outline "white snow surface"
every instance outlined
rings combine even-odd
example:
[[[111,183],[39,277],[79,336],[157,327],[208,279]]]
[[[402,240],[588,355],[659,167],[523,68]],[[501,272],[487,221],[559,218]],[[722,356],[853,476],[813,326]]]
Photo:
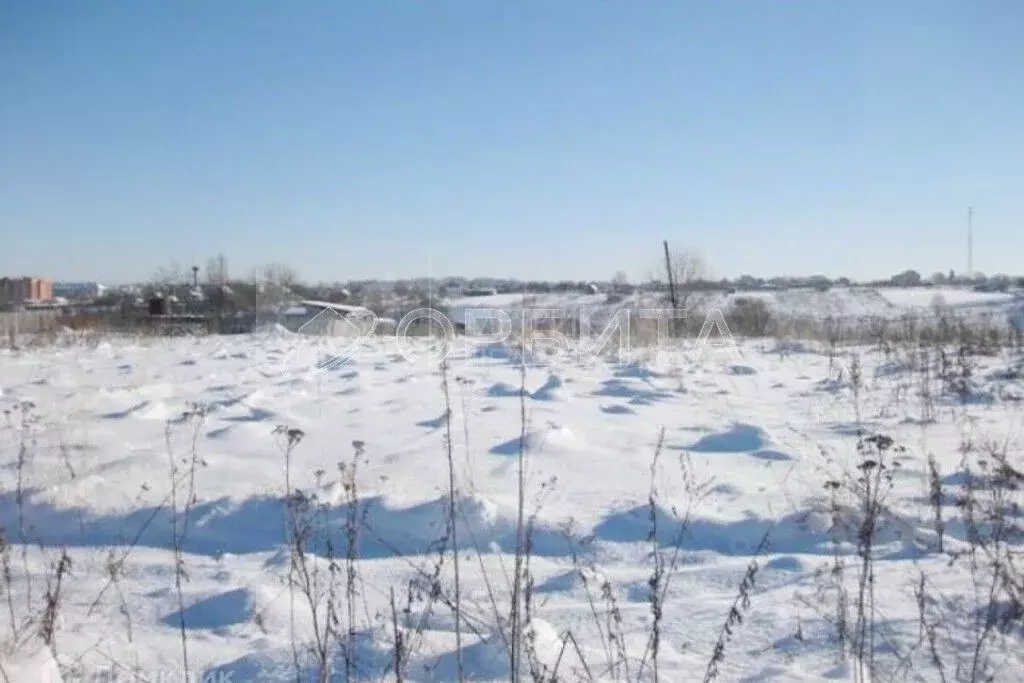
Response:
[[[851,668],[838,658],[829,599],[821,597],[834,559],[825,482],[856,470],[856,413],[866,430],[887,434],[905,447],[887,504],[900,523],[882,534],[876,581],[886,667],[910,652],[924,672],[913,589],[923,570],[949,600],[972,593],[968,577],[936,550],[926,499],[928,454],[955,485],[962,431],[1006,444],[1019,461],[1024,387],[1013,358],[988,358],[974,376],[976,400],[961,404],[940,396],[934,422],[920,421],[921,408],[895,363],[863,348],[864,385],[856,411],[848,375],[805,346],[753,343],[694,357],[687,348],[671,348],[625,363],[531,365],[521,380],[518,354],[483,352],[462,339],[449,359],[447,413],[441,374],[425,340],[412,343],[420,359],[402,357],[391,338],[371,338],[353,358],[315,374],[294,372],[295,347],[316,342],[275,331],[245,336],[113,342],[102,345],[0,352],[0,519],[11,547],[13,634],[5,605],[0,620],[0,661],[15,681],[41,680],[52,659],[34,637],[55,563],[65,547],[73,565],[64,578],[54,648],[67,680],[101,680],[99,671],[184,681],[182,629],[191,677],[217,674],[230,681],[295,680],[293,642],[303,671],[309,671],[312,612],[287,586],[286,485],[316,495],[344,575],[345,521],[353,493],[344,485],[357,451],[358,539],[354,553],[356,669],[365,680],[389,680],[392,590],[409,651],[405,681],[456,680],[454,612],[425,591],[448,533],[448,437],[456,477],[464,666],[471,680],[509,680],[508,660],[492,598],[506,617],[517,536],[517,467],[522,452],[526,478],[525,513],[531,520],[532,635],[538,659],[552,667],[570,631],[597,680],[653,680],[648,649],[651,615],[648,584],[656,553],[668,568],[658,661],[661,681],[701,681],[744,574],[756,556],[758,570],[749,605],[727,644],[720,681],[852,681]],[[593,611],[606,614],[605,584],[619,614],[631,673],[610,670]],[[998,653],[997,680],[1019,680],[1024,650],[1016,642]],[[560,680],[587,680],[573,648],[564,652]],[[453,560],[448,552],[438,574],[444,595],[453,595]],[[326,583],[329,550],[322,539],[310,546]],[[175,581],[175,534],[182,549],[182,613]],[[290,452],[278,426],[302,430],[302,440]],[[335,680],[346,680],[341,646],[334,645]],[[951,524],[948,544],[963,542]]]
[[[742,299],[758,299],[764,301],[773,313],[779,316],[824,318],[828,316],[850,320],[874,318],[896,318],[906,315],[933,315],[938,305],[958,315],[988,314],[1013,318],[1014,310],[1024,305],[1024,294],[1017,292],[1000,293],[980,292],[960,287],[915,287],[911,288],[853,286],[832,288],[824,291],[807,288],[750,291],[694,293],[687,301],[687,309],[701,312],[728,308]],[[615,311],[621,308],[655,308],[667,306],[665,299],[653,293],[641,292],[629,296],[609,298],[607,294],[554,293],[550,294],[499,294],[490,296],[453,298],[444,302],[452,312],[453,318],[460,321],[468,317],[466,311],[482,308],[504,310],[516,322],[524,308],[563,312],[568,317],[581,310],[586,310],[594,325],[603,325]]]

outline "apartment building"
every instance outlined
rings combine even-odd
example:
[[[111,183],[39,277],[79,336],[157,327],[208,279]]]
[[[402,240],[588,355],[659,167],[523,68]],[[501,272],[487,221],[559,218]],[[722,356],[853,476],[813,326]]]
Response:
[[[107,287],[97,282],[65,282],[59,281],[53,283],[51,289],[52,295],[56,297],[74,298],[83,297],[100,297],[107,289]]]
[[[0,277],[0,306],[7,307],[15,306],[34,301],[47,301],[53,298],[51,281],[41,278],[28,276],[30,277]]]

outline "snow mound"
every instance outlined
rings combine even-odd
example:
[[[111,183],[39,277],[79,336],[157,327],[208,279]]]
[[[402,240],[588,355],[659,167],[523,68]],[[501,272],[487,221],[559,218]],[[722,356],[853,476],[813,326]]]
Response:
[[[521,446],[524,451],[530,452],[553,451],[576,451],[586,446],[585,442],[576,435],[572,430],[564,426],[550,425],[543,429],[528,432],[523,440],[517,437],[498,444],[491,448],[490,452],[499,455],[513,456],[518,454]]]
[[[486,393],[488,397],[516,397],[529,394],[523,388],[513,386],[505,382],[498,381],[489,388]]]
[[[735,453],[757,451],[762,450],[766,444],[766,437],[763,429],[755,425],[738,423],[723,432],[704,436],[687,448],[691,451],[701,453]]]
[[[647,380],[654,378],[665,377],[663,373],[654,370],[638,362],[632,362],[624,365],[613,373],[613,377]]]
[[[532,394],[532,398],[536,400],[549,401],[565,400],[572,395],[566,390],[564,381],[559,375],[551,374],[543,385]]]
[[[144,400],[119,410],[114,410],[103,415],[104,419],[115,420],[122,420],[133,417],[149,420],[166,420],[174,414],[164,402],[160,401],[155,401]]]
[[[579,570],[573,569],[573,570],[562,572],[542,582],[535,587],[535,592],[542,594],[553,593],[571,592],[584,587],[584,582]]]
[[[246,588],[238,588],[201,599],[182,610],[174,612],[163,619],[165,624],[177,628],[183,621],[186,629],[210,630],[223,628],[248,621],[253,615],[254,595]]]
[[[605,405],[600,408],[603,413],[614,415],[628,415],[637,413],[634,409],[622,404],[608,404],[610,405]]]

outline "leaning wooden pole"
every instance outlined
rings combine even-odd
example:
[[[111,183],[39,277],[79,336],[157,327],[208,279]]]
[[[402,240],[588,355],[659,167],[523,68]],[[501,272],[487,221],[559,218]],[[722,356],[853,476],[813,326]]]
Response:
[[[678,302],[676,294],[676,287],[673,272],[669,246],[667,240],[663,240],[666,272],[668,281],[670,299],[672,306],[674,316],[678,314]],[[676,331],[676,318],[673,316],[673,323],[671,326],[674,335]]]

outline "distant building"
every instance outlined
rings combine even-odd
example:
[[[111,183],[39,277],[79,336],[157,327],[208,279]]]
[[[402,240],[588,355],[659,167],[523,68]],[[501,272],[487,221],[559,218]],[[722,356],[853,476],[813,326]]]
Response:
[[[69,298],[84,297],[97,297],[102,295],[107,289],[104,285],[94,282],[55,282],[52,286],[53,295]]]
[[[7,307],[16,307],[35,302],[49,301],[53,298],[52,285],[50,281],[42,278],[27,276],[29,277],[6,277],[0,278],[0,306]]]
[[[373,316],[366,307],[311,300],[303,300],[298,305],[290,306],[282,312],[280,323],[289,330],[315,336],[343,336],[366,328],[367,318]]]

